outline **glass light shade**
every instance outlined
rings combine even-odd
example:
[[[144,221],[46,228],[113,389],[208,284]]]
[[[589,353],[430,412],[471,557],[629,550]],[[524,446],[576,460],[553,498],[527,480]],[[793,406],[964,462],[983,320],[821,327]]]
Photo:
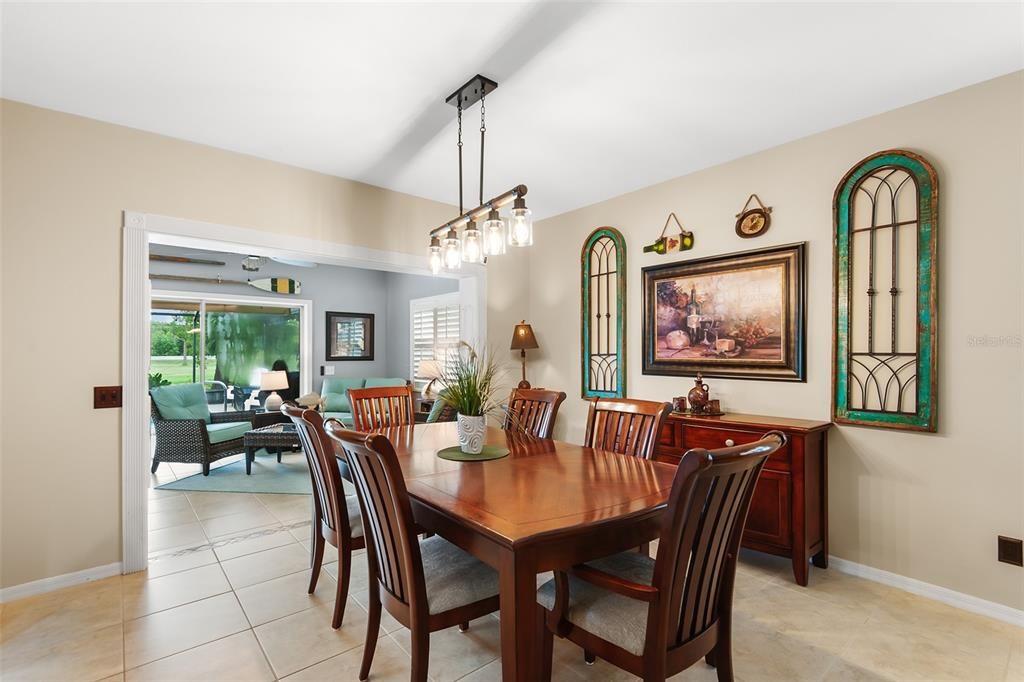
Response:
[[[479,263],[482,259],[482,235],[475,222],[470,220],[463,232],[462,247],[462,260],[467,263]]]
[[[460,240],[455,229],[450,229],[447,234],[444,240],[443,253],[443,259],[444,267],[449,270],[455,270],[461,268],[462,257]]]
[[[533,226],[530,209],[523,207],[512,208],[509,224],[508,239],[509,245],[517,247],[523,247],[532,245],[533,239]]]
[[[500,218],[497,209],[492,209],[489,214],[487,219],[483,224],[483,251],[486,256],[491,256],[504,254],[506,250],[505,222]]]
[[[437,275],[440,271],[442,267],[442,250],[439,238],[433,237],[429,249],[429,266],[432,274]]]

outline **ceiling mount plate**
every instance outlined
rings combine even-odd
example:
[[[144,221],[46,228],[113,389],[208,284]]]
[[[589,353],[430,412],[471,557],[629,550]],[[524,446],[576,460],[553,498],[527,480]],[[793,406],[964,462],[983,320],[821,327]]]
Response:
[[[461,104],[462,109],[467,109],[499,86],[496,82],[479,74],[477,74],[447,97],[445,101],[450,105],[458,107]]]

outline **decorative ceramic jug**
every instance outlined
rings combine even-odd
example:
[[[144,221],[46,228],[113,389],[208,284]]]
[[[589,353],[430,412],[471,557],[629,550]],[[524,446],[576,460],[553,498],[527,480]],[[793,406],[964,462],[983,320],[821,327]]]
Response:
[[[690,390],[688,394],[688,401],[692,412],[697,414],[704,412],[709,400],[709,386],[703,382],[702,376],[699,372],[695,380],[695,387]]]
[[[469,454],[480,454],[482,450],[486,431],[486,417],[482,416],[469,416],[459,413],[457,416],[457,429],[460,448],[462,452]]]

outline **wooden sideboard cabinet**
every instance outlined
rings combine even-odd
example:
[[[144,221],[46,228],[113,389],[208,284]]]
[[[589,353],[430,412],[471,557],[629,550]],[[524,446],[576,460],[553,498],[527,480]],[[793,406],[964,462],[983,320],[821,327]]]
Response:
[[[812,560],[815,566],[826,568],[828,559],[827,466],[827,432],[832,423],[806,420],[739,414],[710,417],[670,413],[662,433],[657,453],[658,460],[676,464],[687,450],[698,447],[712,449],[756,441],[767,431],[776,430],[785,433],[788,442],[768,459],[757,483],[742,542],[743,547],[791,558],[796,582],[805,587],[808,582],[808,562]]]

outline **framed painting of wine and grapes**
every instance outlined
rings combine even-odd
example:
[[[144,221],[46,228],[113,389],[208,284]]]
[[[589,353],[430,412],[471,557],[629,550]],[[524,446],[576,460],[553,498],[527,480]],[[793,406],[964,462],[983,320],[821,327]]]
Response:
[[[806,381],[805,330],[806,304],[805,260],[806,243],[799,243],[725,255],[689,260],[643,268],[643,373],[657,375],[718,377],[786,381]]]

